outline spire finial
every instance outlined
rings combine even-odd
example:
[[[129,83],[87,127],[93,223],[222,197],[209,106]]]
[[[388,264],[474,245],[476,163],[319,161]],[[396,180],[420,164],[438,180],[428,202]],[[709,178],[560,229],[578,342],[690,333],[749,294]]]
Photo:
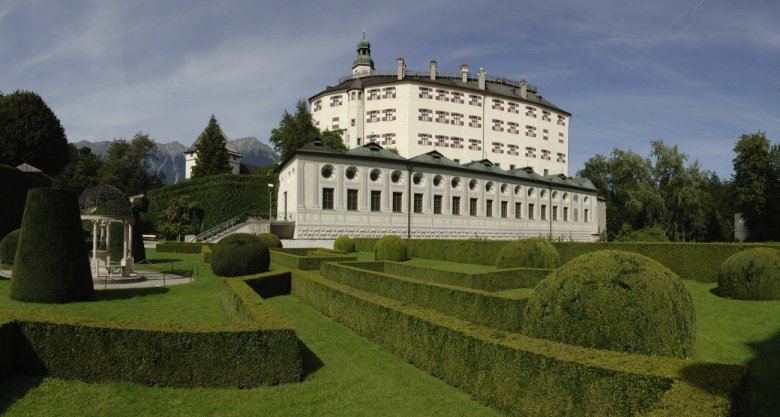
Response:
[[[365,36],[366,32],[365,28],[363,28],[362,33],[362,39],[366,40],[364,39],[366,38]]]

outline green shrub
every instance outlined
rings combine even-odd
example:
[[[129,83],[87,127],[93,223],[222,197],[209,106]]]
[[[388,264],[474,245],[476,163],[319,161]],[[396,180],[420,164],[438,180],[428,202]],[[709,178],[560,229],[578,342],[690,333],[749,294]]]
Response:
[[[388,235],[383,237],[376,242],[374,253],[376,261],[403,261],[407,260],[407,244],[404,240],[397,236],[392,235]]]
[[[13,263],[17,248],[20,229],[17,229],[7,234],[0,242],[0,263],[5,264],[13,264]]]
[[[517,268],[521,267],[530,268],[538,268],[553,269],[560,266],[560,256],[554,246],[549,242],[543,240],[532,239],[513,242],[503,247],[498,253],[496,260],[496,266],[499,268]]]
[[[355,252],[355,243],[353,239],[348,236],[340,236],[334,240],[333,249],[337,250],[341,250],[349,252]]]
[[[663,228],[655,226],[635,230],[628,224],[623,224],[622,228],[617,234],[614,239],[615,242],[671,242],[666,233]]]
[[[261,233],[257,235],[257,238],[265,244],[268,249],[277,248],[282,248],[282,244],[279,237],[271,233]]]
[[[529,300],[525,313],[523,332],[531,336],[593,348],[651,355],[686,357],[692,354],[695,335],[695,312],[691,297],[679,277],[659,263],[639,254],[617,251],[601,251],[583,255],[567,263],[538,284]]]
[[[209,263],[211,262],[212,250],[210,246],[204,245],[202,248],[203,262],[205,263]]]
[[[229,277],[241,276],[264,272],[268,271],[270,262],[269,251],[265,244],[252,234],[238,233],[227,236],[221,240],[212,248],[211,267],[213,272],[218,276]]]
[[[718,281],[718,292],[720,296],[737,299],[748,300],[780,300],[780,251],[769,248],[753,248],[735,254],[726,259],[721,266]]]
[[[90,299],[93,295],[93,284],[80,217],[80,213],[76,194],[71,190],[52,188],[36,188],[29,191],[26,203],[11,282],[11,297],[18,300],[25,301],[56,303]]]

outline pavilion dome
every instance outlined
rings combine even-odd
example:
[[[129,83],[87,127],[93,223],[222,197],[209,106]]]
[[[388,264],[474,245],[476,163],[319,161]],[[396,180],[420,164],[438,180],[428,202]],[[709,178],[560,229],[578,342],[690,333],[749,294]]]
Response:
[[[79,207],[82,216],[95,216],[120,218],[133,216],[131,206],[127,197],[121,190],[111,185],[101,185],[86,189],[79,197]]]

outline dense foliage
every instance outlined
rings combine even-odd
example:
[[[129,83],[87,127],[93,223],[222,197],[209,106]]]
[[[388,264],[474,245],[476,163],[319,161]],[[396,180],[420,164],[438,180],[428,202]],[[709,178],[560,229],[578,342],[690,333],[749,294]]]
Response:
[[[102,184],[109,184],[115,186],[129,196],[142,193],[150,189],[162,186],[162,174],[150,173],[149,166],[147,159],[157,149],[157,144],[145,133],[138,131],[130,141],[123,139],[117,139],[112,142],[108,150],[108,158],[100,169],[100,180]]]
[[[254,274],[268,271],[270,263],[269,250],[262,241],[252,234],[241,233],[237,233],[224,237],[212,248],[211,265],[212,270],[217,276],[232,277]]]
[[[196,154],[197,162],[192,171],[192,177],[194,178],[227,173],[231,173],[230,158],[226,146],[227,140],[214,115],[212,115],[207,126],[197,139],[197,149]]]
[[[77,197],[73,191],[53,188],[37,188],[29,191],[22,224],[11,282],[11,298],[23,301],[58,303],[90,299],[93,294],[93,283],[85,245]]]
[[[734,197],[738,211],[742,213],[750,232],[750,239],[758,241],[769,240],[780,240],[780,148],[778,144],[770,145],[769,141],[763,131],[754,133],[742,135],[735,146],[734,151],[736,155],[733,161],[734,171]]]
[[[90,148],[86,147],[77,148],[74,144],[69,144],[69,152],[70,156],[68,164],[66,164],[57,176],[53,178],[53,186],[60,188],[66,188],[74,190],[77,194],[81,194],[85,189],[96,186],[101,185],[100,173],[104,163],[99,156],[93,153]]]
[[[266,245],[266,247],[270,249],[275,248],[282,248],[282,243],[279,237],[271,233],[261,233],[257,235],[258,239]]]
[[[538,284],[530,298],[525,313],[523,331],[527,335],[586,347],[650,355],[689,357],[693,352],[695,333],[695,311],[691,297],[680,278],[664,266],[642,255],[618,251],[600,251],[583,255],[567,263]]]
[[[348,236],[339,236],[334,240],[333,249],[346,251],[347,252],[355,252],[355,243],[353,239]]]
[[[6,164],[16,166],[22,163],[27,163],[41,170],[48,175],[55,175],[67,164],[70,153],[65,132],[58,118],[40,96],[34,92],[19,90],[7,95],[0,95],[0,164]]]
[[[48,176],[38,173],[26,173],[7,165],[0,165],[0,183],[3,184],[2,197],[2,204],[0,204],[0,236],[4,236],[8,233],[20,227],[24,210],[28,190],[32,188],[41,187],[47,187],[51,186],[51,180]]]
[[[12,231],[3,237],[0,241],[0,264],[13,264],[17,248],[20,230],[21,229],[17,229]]]
[[[501,268],[517,268],[521,267],[530,268],[540,268],[553,269],[560,266],[560,257],[557,250],[550,242],[537,239],[530,239],[513,242],[503,247],[496,257],[496,267]]]
[[[379,239],[376,243],[374,251],[374,256],[376,261],[404,261],[408,259],[407,254],[407,242],[395,235],[388,235]]]
[[[721,266],[718,281],[718,294],[724,297],[747,300],[780,300],[780,251],[772,248],[753,248],[735,254],[726,259]]]
[[[279,123],[278,127],[273,129],[269,138],[269,142],[273,145],[275,151],[280,154],[280,160],[284,160],[300,147],[318,137],[326,144],[337,150],[347,150],[343,142],[341,130],[331,131],[326,130],[322,132],[314,125],[312,117],[308,110],[304,100],[299,100],[296,105],[295,115],[291,115],[285,110]]]
[[[643,228],[644,229],[635,230],[628,224],[623,224],[623,226],[617,234],[614,239],[615,242],[669,242],[669,240],[664,229],[656,226]]]
[[[200,205],[196,202],[190,201],[186,195],[170,200],[168,206],[160,213],[155,226],[156,230],[162,235],[164,239],[178,239],[187,234],[196,234],[200,232],[200,226],[203,215],[203,211]]]

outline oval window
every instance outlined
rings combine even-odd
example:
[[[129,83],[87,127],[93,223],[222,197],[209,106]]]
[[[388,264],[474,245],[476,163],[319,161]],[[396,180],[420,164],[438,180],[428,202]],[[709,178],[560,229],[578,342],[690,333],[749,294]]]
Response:
[[[396,184],[398,184],[400,183],[402,179],[402,175],[401,171],[397,170],[391,174],[391,181]]]
[[[324,165],[321,170],[321,174],[323,178],[329,179],[332,177],[334,168],[332,165]]]
[[[357,178],[358,174],[357,168],[353,166],[349,166],[345,172],[346,179],[353,180]]]
[[[454,189],[459,189],[460,187],[461,180],[460,177],[453,177],[451,181],[451,188]]]
[[[381,178],[381,171],[378,169],[373,169],[370,174],[370,177],[371,181],[375,182],[380,180]]]

